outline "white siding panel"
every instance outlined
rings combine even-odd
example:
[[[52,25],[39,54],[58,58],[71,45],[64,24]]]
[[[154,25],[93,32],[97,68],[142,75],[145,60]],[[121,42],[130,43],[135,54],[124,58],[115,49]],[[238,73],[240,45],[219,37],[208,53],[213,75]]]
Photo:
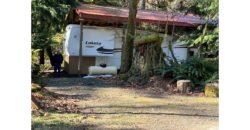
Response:
[[[71,30],[69,41],[69,46],[68,44],[69,48],[69,54],[73,56],[78,56],[79,54],[79,46],[80,34],[79,36],[80,31],[79,27],[72,27]]]

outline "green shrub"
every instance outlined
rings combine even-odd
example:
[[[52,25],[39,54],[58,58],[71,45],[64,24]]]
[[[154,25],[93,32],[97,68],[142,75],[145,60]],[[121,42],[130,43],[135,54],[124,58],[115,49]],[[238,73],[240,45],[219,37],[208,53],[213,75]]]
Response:
[[[209,78],[204,82],[208,83],[211,83],[218,82],[219,78],[219,73],[218,72],[214,72],[210,77],[211,78]]]
[[[32,64],[31,71],[32,71],[32,75],[38,75],[40,71],[40,65],[38,64]]]
[[[31,59],[32,57],[31,62],[32,60],[31,67],[32,75],[38,75],[40,71],[39,58],[39,53],[40,49],[32,49],[32,55]]]
[[[213,82],[218,81],[219,76],[218,75],[218,59],[206,59],[195,57],[191,57],[181,64],[169,66],[159,71],[159,73],[163,76],[169,76],[173,78],[172,82],[174,82],[181,79],[188,79],[192,81],[195,85],[201,85],[208,82]]]

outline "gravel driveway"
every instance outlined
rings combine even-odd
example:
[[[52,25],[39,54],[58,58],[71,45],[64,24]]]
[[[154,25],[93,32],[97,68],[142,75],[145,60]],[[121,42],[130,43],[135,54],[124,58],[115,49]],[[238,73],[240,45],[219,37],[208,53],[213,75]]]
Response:
[[[46,89],[56,93],[68,95],[84,95],[89,94],[88,98],[84,98],[77,103],[82,110],[79,116],[81,116],[79,123],[84,125],[85,129],[111,129],[116,130],[120,129],[133,130],[205,130],[214,130],[218,129],[218,120],[219,116],[218,111],[218,98],[197,97],[162,94],[157,94],[145,89],[135,89],[123,87],[116,83],[95,79],[71,78],[49,78],[44,80],[46,83]]]

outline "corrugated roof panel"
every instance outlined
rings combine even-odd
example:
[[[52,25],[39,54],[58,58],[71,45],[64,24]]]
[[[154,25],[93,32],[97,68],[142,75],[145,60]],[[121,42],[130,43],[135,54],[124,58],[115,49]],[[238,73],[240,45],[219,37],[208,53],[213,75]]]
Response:
[[[141,10],[140,10],[137,11],[136,21],[139,22],[146,22],[160,24],[164,24],[168,23],[170,24],[174,24],[177,26],[197,26],[204,23],[205,22],[201,18],[196,16],[186,15],[178,13],[168,13],[164,11]],[[114,20],[120,22],[127,22],[129,10],[127,8],[111,7],[94,5],[86,4],[82,4],[76,8],[76,10],[77,14],[83,18],[88,18],[97,19],[103,21]]]

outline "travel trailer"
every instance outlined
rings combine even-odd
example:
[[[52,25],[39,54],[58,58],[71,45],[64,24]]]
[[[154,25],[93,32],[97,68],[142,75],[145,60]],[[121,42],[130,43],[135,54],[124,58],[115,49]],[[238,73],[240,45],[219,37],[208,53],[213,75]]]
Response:
[[[88,66],[100,66],[101,64],[105,64],[108,66],[114,66],[118,69],[120,69],[122,48],[124,34],[121,28],[107,27],[87,26],[83,26],[82,55],[82,74],[88,74]],[[78,72],[77,68],[79,52],[80,30],[80,25],[71,24],[66,27],[66,30],[64,44],[65,70],[70,74],[77,74]],[[186,60],[188,52],[187,47],[183,46],[181,42],[175,42],[173,48],[175,56],[179,60]],[[171,57],[168,47],[168,41],[171,37],[169,36],[164,38],[162,45],[163,50],[166,55],[167,56]]]

